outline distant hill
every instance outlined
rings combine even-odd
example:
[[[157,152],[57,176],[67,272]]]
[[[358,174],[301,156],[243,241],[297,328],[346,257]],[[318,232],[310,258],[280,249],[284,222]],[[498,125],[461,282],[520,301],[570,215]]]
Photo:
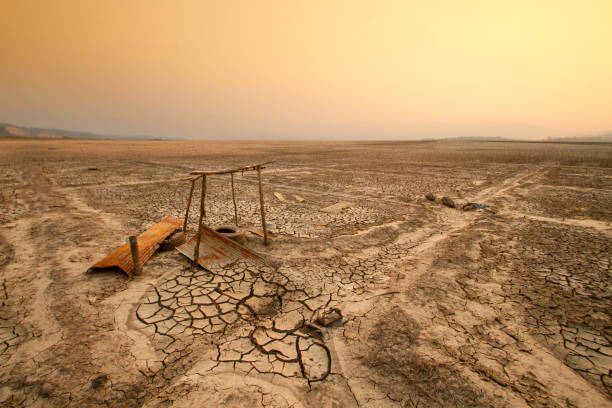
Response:
[[[530,139],[518,138],[498,137],[476,136],[466,136],[446,138],[433,138],[421,139],[424,141],[467,141],[490,142],[538,142],[561,143],[612,143],[612,131],[598,135],[591,135],[581,136],[565,137]]]
[[[100,134],[89,132],[68,130],[52,128],[41,128],[21,126],[8,123],[0,123],[0,137],[13,137],[17,138],[21,137],[34,138],[57,139],[67,138],[88,139],[134,140],[166,140],[168,139],[155,138],[148,136],[129,136]],[[612,131],[596,135],[592,135],[565,137],[553,137],[531,138],[491,136],[463,136],[447,138],[426,138],[420,140],[422,141],[464,141],[487,142],[541,142],[574,143],[612,143]],[[181,140],[179,139],[173,138],[173,140]],[[515,134],[522,134],[518,132]]]
[[[550,141],[553,142],[579,143],[612,143],[612,131],[604,133],[597,135],[588,135],[575,137],[555,138],[551,138]]]
[[[152,137],[144,136],[130,136],[110,135],[98,134],[89,132],[75,131],[51,128],[40,128],[20,126],[7,123],[0,123],[0,137],[4,136],[21,137],[54,139],[69,138],[94,139],[132,140],[136,139],[140,140],[153,139]]]
[[[520,139],[509,138],[507,137],[496,137],[476,136],[462,136],[458,137],[454,137],[443,140],[454,141],[481,141],[479,142],[490,141],[501,142],[516,141]]]
[[[419,141],[464,141],[485,142],[506,142],[521,141],[521,139],[516,139],[504,137],[498,137],[476,136],[458,136],[460,137],[440,138],[424,138]]]

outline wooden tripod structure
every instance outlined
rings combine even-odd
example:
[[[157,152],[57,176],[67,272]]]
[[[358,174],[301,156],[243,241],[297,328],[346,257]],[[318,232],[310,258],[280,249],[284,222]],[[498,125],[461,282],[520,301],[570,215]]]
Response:
[[[183,227],[183,231],[186,232],[187,225],[190,207],[196,182],[200,179],[202,184],[200,200],[200,209],[196,242],[194,256],[194,262],[197,263],[199,251],[202,224],[203,220],[206,216],[205,200],[206,192],[207,177],[214,175],[230,174],[231,178],[231,184],[232,198],[234,209],[234,220],[237,227],[238,223],[238,218],[234,184],[234,173],[242,173],[246,171],[257,171],[258,175],[259,194],[261,217],[264,245],[268,245],[268,237],[266,224],[261,170],[268,164],[273,163],[273,161],[267,162],[259,163],[237,168],[221,170],[208,171],[202,170],[193,171],[189,174],[196,175],[191,179],[191,185]]]

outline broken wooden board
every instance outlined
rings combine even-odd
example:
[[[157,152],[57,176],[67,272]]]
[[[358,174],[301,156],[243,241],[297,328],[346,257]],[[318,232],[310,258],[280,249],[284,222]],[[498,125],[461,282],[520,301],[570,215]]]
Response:
[[[240,259],[247,259],[263,265],[269,265],[262,257],[246,248],[236,242],[221,235],[212,229],[203,225],[201,229],[201,234],[199,250],[198,264],[204,267],[214,263],[222,263],[234,261]],[[194,261],[194,251],[197,239],[197,233],[185,243],[177,247],[177,250],[191,260]]]
[[[182,227],[184,221],[172,216],[167,216],[161,221],[141,234],[137,238],[139,259],[142,266],[147,261],[158,248],[164,239]],[[116,267],[119,268],[131,278],[134,267],[130,250],[130,244],[126,243],[92,266],[88,271],[92,271]]]

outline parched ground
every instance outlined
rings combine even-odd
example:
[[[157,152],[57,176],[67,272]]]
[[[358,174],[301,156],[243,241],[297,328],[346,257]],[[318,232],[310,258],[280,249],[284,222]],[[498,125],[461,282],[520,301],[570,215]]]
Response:
[[[612,407],[612,145],[447,142],[375,143],[256,143],[54,140],[0,140],[0,406],[232,407]],[[191,266],[177,251],[157,252],[145,265],[143,274],[130,279],[118,272],[85,273],[90,266],[125,241],[170,215],[183,218],[189,190],[188,172],[195,169],[219,169],[275,159],[264,171],[266,215],[273,237],[269,246],[261,244],[256,174],[237,175],[239,225],[249,232],[247,246],[266,257],[270,267],[244,260],[203,268]],[[234,223],[228,175],[208,180],[207,225]],[[425,200],[428,191],[490,205],[488,210],[463,212]],[[195,199],[189,217],[189,235],[194,233],[197,215]],[[334,213],[320,210],[341,201],[349,204]],[[343,318],[328,326],[321,323],[339,312]]]

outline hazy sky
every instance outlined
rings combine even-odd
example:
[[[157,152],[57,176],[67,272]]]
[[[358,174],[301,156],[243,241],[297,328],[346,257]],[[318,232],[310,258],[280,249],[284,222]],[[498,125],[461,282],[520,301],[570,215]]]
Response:
[[[290,1],[224,1],[0,0],[0,120],[25,125],[162,137],[262,139],[320,138],[409,138],[478,135],[533,137],[594,133],[612,130],[612,0],[510,0]]]

